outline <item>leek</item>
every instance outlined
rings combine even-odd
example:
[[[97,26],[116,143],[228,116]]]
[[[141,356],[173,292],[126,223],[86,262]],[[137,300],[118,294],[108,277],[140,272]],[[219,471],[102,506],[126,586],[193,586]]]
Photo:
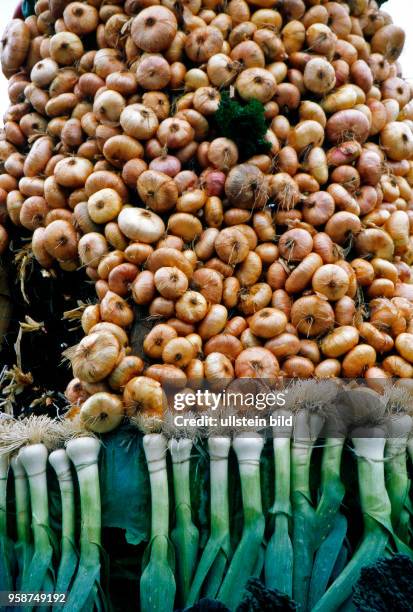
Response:
[[[1,444],[4,452],[11,454],[19,451],[17,457],[28,478],[32,519],[33,545],[33,554],[24,576],[19,586],[22,591],[31,592],[38,592],[42,590],[46,592],[53,592],[53,577],[52,558],[53,554],[52,535],[49,522],[47,477],[46,473],[48,452],[57,445],[62,435],[61,430],[57,422],[45,416],[32,416],[21,420],[12,420],[2,431],[2,437]],[[27,506],[23,497],[22,502]],[[30,610],[31,606],[26,607]]]
[[[10,457],[8,453],[0,454],[0,591],[13,591],[10,564],[10,548],[7,527],[7,485],[9,469],[9,463]]]
[[[293,598],[306,610],[315,550],[317,546],[317,531],[319,527],[320,519],[326,511],[330,512],[331,492],[330,477],[326,477],[324,484],[324,494],[321,498],[318,510],[318,514],[313,504],[310,486],[310,476],[311,462],[314,446],[325,424],[330,404],[335,399],[337,392],[336,385],[330,381],[317,382],[313,381],[299,381],[289,388],[287,397],[288,405],[295,413],[295,422],[294,439],[291,452],[291,485],[292,491],[291,496],[293,515]],[[330,522],[324,535],[332,528]]]
[[[99,605],[100,574],[101,528],[101,506],[98,461],[100,449],[100,441],[89,435],[82,437],[78,437],[68,441],[66,447],[66,451],[76,470],[79,485],[81,508],[80,557],[77,572],[65,607],[72,612],[80,611],[85,605],[87,609],[93,609],[93,604]]]
[[[260,459],[264,444],[262,437],[249,432],[246,436],[240,435],[233,440],[233,447],[237,456],[240,474],[244,521],[242,536],[232,559],[228,570],[218,594],[218,599],[234,611],[240,602],[248,579],[252,576],[261,552],[261,547],[264,535],[265,521],[262,509],[260,474]]]
[[[14,455],[11,462],[14,478],[16,517],[16,525],[17,541],[15,549],[18,566],[18,578],[16,586],[19,590],[26,577],[32,555],[30,517],[30,503],[28,482],[25,471],[18,456]]]
[[[171,534],[171,539],[175,547],[177,567],[177,583],[180,601],[183,605],[187,598],[198,554],[199,540],[199,532],[192,520],[190,489],[190,460],[193,443],[189,437],[169,440],[168,445],[172,460],[175,506],[175,525]]]
[[[410,479],[407,471],[406,452],[409,434],[413,423],[413,419],[406,413],[411,403],[411,395],[400,387],[394,387],[385,391],[386,410],[390,417],[388,425],[388,437],[385,449],[385,464],[386,486],[392,509],[391,519],[395,533],[404,542],[408,544],[411,513],[410,508]]]
[[[145,434],[143,441],[143,445],[150,477],[151,497],[151,538],[145,553],[145,560],[146,564],[142,573],[140,583],[140,603],[142,612],[173,612],[176,588],[173,568],[173,553],[169,539],[169,523],[168,480],[166,464],[166,456],[167,444],[166,439],[162,434],[156,433]]]
[[[324,443],[321,470],[321,496],[315,511],[312,544],[312,552],[315,557],[309,588],[308,603],[310,610],[321,596],[320,587],[324,579],[328,580],[333,570],[336,559],[336,552],[338,553],[344,539],[346,523],[345,519],[338,513],[345,493],[345,489],[340,477],[342,455],[345,439],[346,438],[327,438]],[[330,535],[336,543],[335,548],[331,541],[327,547],[322,546]],[[325,553],[332,548],[330,556]]]
[[[64,593],[68,591],[77,566],[77,555],[75,545],[75,517],[74,488],[70,462],[67,454],[64,449],[59,449],[52,452],[49,457],[49,462],[55,471],[59,484],[61,496],[62,518],[62,526],[60,560],[57,576],[55,590],[56,593]]]
[[[329,612],[340,608],[351,595],[353,586],[359,578],[362,567],[373,563],[383,555],[388,542],[391,531],[391,504],[385,487],[384,464],[385,433],[383,429],[371,430],[371,438],[358,437],[366,432],[357,429],[353,431],[352,439],[357,460],[360,499],[364,523],[364,533],[362,540],[353,557],[314,608],[312,612]]]
[[[274,427],[273,433],[274,437],[273,442],[275,473],[275,495],[274,504],[271,511],[274,516],[274,531],[267,545],[265,557],[265,582],[267,587],[278,590],[292,597],[293,565],[293,549],[289,531],[289,523],[291,516],[290,487],[290,453],[292,428],[287,428],[283,430]],[[276,414],[289,418],[293,415],[290,410],[279,410]]]
[[[231,556],[228,491],[228,457],[231,445],[231,438],[223,437],[212,437],[208,439],[208,446],[210,461],[210,535],[196,570],[187,601],[187,606],[193,605],[198,599],[204,585],[204,590],[207,597],[215,599],[223,578]]]
[[[51,532],[49,524],[48,493],[46,472],[48,455],[48,449],[44,443],[27,445],[19,450],[18,458],[26,473],[29,484],[32,513],[32,526],[34,545],[32,558],[26,575],[22,581],[20,589],[24,592],[37,592],[50,589],[52,584],[52,566],[53,548],[51,542]]]

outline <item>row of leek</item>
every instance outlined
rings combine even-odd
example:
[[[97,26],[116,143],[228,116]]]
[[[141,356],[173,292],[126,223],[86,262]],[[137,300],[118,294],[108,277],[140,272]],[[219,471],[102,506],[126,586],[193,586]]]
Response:
[[[18,591],[28,593],[48,593],[58,609],[60,600],[58,594],[67,593],[67,609],[74,611],[101,609],[104,602],[99,585],[100,578],[101,516],[98,461],[101,443],[96,437],[72,427],[70,422],[54,421],[48,417],[32,417],[16,421],[7,417],[0,419],[0,476],[2,485],[0,492],[1,529],[0,536],[1,548],[9,554],[1,556],[0,591]],[[61,537],[58,543],[50,525],[48,483],[48,463],[54,471],[59,484],[62,511],[61,520]],[[76,535],[75,485],[80,491],[80,533],[78,546]],[[12,512],[8,513],[7,482],[13,480],[14,506]],[[24,608],[29,611],[35,607],[34,603]],[[13,531],[16,535],[14,542],[9,536]]]
[[[410,554],[412,522],[407,458],[413,459],[412,412],[412,397],[400,387],[388,387],[382,396],[365,389],[353,389],[342,397],[349,419],[321,440],[320,435],[328,420],[329,408],[337,398],[337,386],[300,382],[290,387],[283,416],[294,415],[294,427],[274,430],[274,439],[266,442],[259,433],[212,432],[204,443],[209,459],[209,534],[203,546],[191,498],[191,465],[199,431],[180,431],[143,414],[131,421],[142,434],[151,491],[151,533],[140,568],[136,568],[140,599],[135,608],[147,612],[166,612],[192,605],[204,596],[218,600],[232,610],[237,610],[250,577],[260,578],[268,588],[277,589],[294,599],[304,611],[333,612],[347,606],[362,567],[393,551]],[[45,591],[50,593],[69,592],[68,610],[100,610],[106,604],[100,585],[101,515],[98,463],[100,440],[77,429],[69,422],[53,421],[43,416],[21,420],[0,419],[0,590]],[[358,473],[359,503],[365,528],[350,557],[346,544],[350,518],[344,508],[343,451],[347,445],[354,454]],[[47,461],[56,473],[62,500],[61,537],[58,549],[49,525]],[[231,452],[236,459],[242,499],[243,531],[236,544],[231,540],[230,481],[234,477],[229,468]],[[274,499],[268,514],[263,507],[262,451],[266,443],[273,445]],[[7,513],[7,478],[14,480],[14,513]],[[77,515],[74,492],[78,486],[80,495],[80,535],[77,540]],[[321,464],[318,470],[314,461],[315,448],[320,446]],[[11,516],[15,522],[15,542],[9,540]],[[315,485],[314,472],[319,472]]]
[[[349,389],[341,396],[335,384],[299,382],[290,388],[284,416],[294,415],[294,427],[274,430],[273,451],[275,480],[273,505],[268,516],[263,514],[260,461],[265,441],[259,434],[211,435],[207,441],[210,464],[210,534],[205,546],[198,553],[198,562],[194,563],[199,542],[191,511],[189,463],[193,440],[187,437],[170,440],[150,421],[143,441],[151,479],[152,509],[152,531],[147,553],[148,565],[141,578],[141,609],[145,612],[163,612],[177,606],[192,606],[202,595],[216,599],[235,611],[242,599],[249,577],[260,577],[268,588],[277,589],[293,598],[304,611],[333,612],[348,604],[362,567],[391,552],[401,552],[413,556],[410,546],[413,524],[409,496],[410,492],[407,459],[413,460],[412,399],[407,391],[399,387],[389,387],[381,396],[368,389]],[[343,452],[347,445],[356,458],[359,490],[359,505],[363,519],[364,531],[350,558],[345,543],[349,526],[344,511]],[[229,480],[228,460],[231,447],[237,459],[243,506],[243,531],[234,551],[230,549]],[[338,395],[347,415],[320,439],[320,435],[328,423],[330,407]],[[170,512],[166,504],[169,474],[166,461],[168,445],[171,455],[175,510],[173,514],[175,523],[169,528]],[[313,481],[314,449],[321,446],[322,453],[319,483],[315,491]],[[153,572],[158,567],[157,581]]]

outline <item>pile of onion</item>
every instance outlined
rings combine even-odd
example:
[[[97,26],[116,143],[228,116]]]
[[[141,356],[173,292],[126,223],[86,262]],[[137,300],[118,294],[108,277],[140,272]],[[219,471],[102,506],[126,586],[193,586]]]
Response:
[[[140,410],[160,415],[164,409],[162,387],[166,382],[185,391],[205,379],[215,384],[219,379],[297,377],[365,377],[374,385],[386,377],[413,378],[413,90],[401,76],[397,60],[403,49],[405,34],[373,0],[340,1],[294,0],[277,3],[266,0],[230,0],[223,9],[219,0],[189,0],[179,5],[169,0],[96,0],[78,1],[37,0],[34,16],[8,24],[2,40],[2,68],[9,81],[10,103],[0,141],[0,254],[7,249],[10,222],[32,236],[32,253],[42,268],[61,267],[66,273],[81,267],[96,286],[97,301],[83,312],[82,322],[85,338],[69,353],[75,377],[65,391],[69,402],[78,407],[97,392],[102,418],[115,410],[119,422],[120,397],[128,415]],[[213,118],[224,90],[240,103],[261,101],[267,125],[268,150],[247,159],[235,141],[218,132]],[[138,307],[154,324],[139,355],[134,355],[130,341]]]

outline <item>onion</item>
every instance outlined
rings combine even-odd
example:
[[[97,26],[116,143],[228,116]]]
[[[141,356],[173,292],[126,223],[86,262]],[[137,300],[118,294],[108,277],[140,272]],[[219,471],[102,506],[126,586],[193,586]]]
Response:
[[[134,314],[132,309],[123,298],[119,296],[115,293],[109,290],[108,289],[100,304],[100,313],[103,321],[113,323],[121,327],[127,327],[133,322]]]
[[[222,33],[216,28],[209,26],[197,28],[187,36],[185,44],[185,53],[191,61],[198,63],[203,63],[209,60],[214,55],[220,52],[222,48],[223,38]]]
[[[356,237],[355,244],[357,251],[361,256],[371,255],[385,259],[391,259],[394,253],[394,245],[392,239],[386,232],[380,229],[370,228],[361,231]]]
[[[136,104],[125,107],[120,116],[120,122],[122,127],[127,134],[135,138],[146,140],[150,138],[155,134],[159,124],[155,112],[151,109],[141,104]]]
[[[100,224],[108,222],[116,218],[121,210],[122,206],[122,201],[118,193],[112,189],[104,189],[97,192],[90,197],[88,201],[88,211],[91,218],[94,222]]]
[[[263,207],[267,199],[268,190],[264,180],[264,175],[258,168],[250,164],[241,164],[231,169],[227,177],[225,184],[225,192],[230,201],[236,203],[238,207],[243,208]]]
[[[336,82],[336,78],[334,69],[330,63],[324,59],[320,58],[314,58],[307,63],[304,72],[304,84],[309,91],[322,95],[334,88]]]
[[[99,22],[99,17],[98,12],[95,7],[86,5],[80,2],[71,2],[65,9],[63,13],[63,19],[68,30],[80,36],[88,34],[96,30]]]
[[[277,359],[268,349],[261,347],[254,347],[243,350],[236,359],[235,364],[235,373],[238,378],[258,378],[273,379],[278,375],[279,367]]]
[[[312,278],[312,284],[314,291],[325,296],[332,301],[336,301],[343,297],[347,293],[349,286],[349,278],[345,271],[335,264],[327,264],[318,268],[315,272]]]
[[[379,29],[374,35],[371,42],[371,49],[373,53],[380,53],[390,61],[392,62],[398,59],[403,49],[405,38],[405,32],[400,28],[393,25],[386,25]]]
[[[152,6],[144,8],[132,22],[131,35],[136,46],[144,51],[152,53],[158,53],[168,48],[172,42],[177,32],[177,22],[174,14],[168,8],[161,6]]]
[[[381,145],[391,159],[398,161],[405,159],[410,159],[413,155],[413,134],[407,125],[402,122],[394,121],[387,124],[381,132],[380,137]]]
[[[46,228],[43,234],[43,240],[44,248],[50,256],[61,261],[69,261],[76,258],[78,249],[78,242],[76,232],[73,227],[68,221],[60,220],[56,220],[49,224]]]
[[[279,242],[279,246],[280,254],[288,261],[294,262],[303,260],[311,251],[313,246],[313,241],[311,236],[308,231],[299,228],[297,229],[293,229],[288,231],[283,234]]]
[[[238,306],[239,308],[244,314],[249,315],[253,314],[260,309],[265,307],[270,303],[272,296],[272,292],[270,286],[266,283],[256,283],[240,293],[239,297]]]
[[[164,410],[165,397],[160,383],[152,378],[145,376],[139,376],[131,379],[125,387],[123,397],[126,414],[131,416],[137,413],[142,413],[147,417],[162,417]]]
[[[3,72],[7,78],[18,72],[25,61],[30,47],[30,40],[31,38],[29,26],[23,21],[19,19],[13,19],[7,25],[1,40],[2,46],[1,61]]]
[[[84,186],[88,177],[90,176],[93,171],[93,165],[88,159],[73,157],[75,158],[67,158],[60,161],[57,164],[54,172],[57,183],[64,187],[69,187],[73,189],[79,188]]]
[[[248,242],[242,232],[235,227],[233,228],[227,228],[221,231],[214,242],[215,249],[219,257],[225,262],[233,265],[242,261],[247,257],[249,250]]]
[[[272,74],[268,71],[261,68],[248,68],[239,75],[236,81],[236,88],[240,96],[245,100],[256,99],[263,103],[265,103],[271,100],[275,93],[276,87],[276,82]]]
[[[100,259],[108,252],[108,245],[105,238],[101,234],[94,232],[90,232],[79,239],[78,250],[79,256],[83,264],[94,268],[98,267]]]
[[[333,144],[339,143],[343,136],[351,136],[356,140],[362,143],[366,142],[370,129],[370,125],[368,120],[364,114],[357,110],[351,109],[347,110],[342,110],[333,114],[327,122],[326,131],[326,135]]]
[[[291,311],[291,321],[296,328],[304,335],[311,336],[316,336],[329,330],[334,325],[334,312],[329,303],[321,297],[317,296],[307,296],[298,299],[293,305]]]
[[[255,313],[249,320],[249,325],[252,332],[256,336],[268,339],[275,337],[282,333],[285,329],[287,322],[287,316],[282,312],[273,308],[265,308]]]
[[[119,213],[118,221],[120,230],[130,239],[149,244],[157,241],[161,237],[165,230],[164,224],[161,218],[153,212],[142,209],[130,208],[125,208]]]
[[[354,378],[362,376],[370,367],[374,366],[376,359],[376,352],[373,347],[365,344],[359,344],[347,353],[342,364],[342,370],[343,376],[350,378]]]
[[[77,345],[73,353],[70,357],[72,364],[74,375],[82,381],[90,383],[94,383],[102,380],[109,375],[116,365],[119,355],[120,348],[119,343],[115,336],[107,332],[95,332],[88,335]]]
[[[53,36],[50,41],[50,57],[61,66],[70,66],[72,65],[81,58],[84,52],[84,48],[81,39],[76,34],[69,32],[60,32]]]
[[[195,291],[187,291],[180,297],[175,306],[176,314],[178,318],[187,323],[193,323],[201,321],[205,316],[208,310],[206,301],[203,295]]]

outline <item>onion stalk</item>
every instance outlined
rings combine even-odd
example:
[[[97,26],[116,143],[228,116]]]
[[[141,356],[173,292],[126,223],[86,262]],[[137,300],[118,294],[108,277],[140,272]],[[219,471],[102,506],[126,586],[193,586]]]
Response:
[[[32,555],[31,534],[31,526],[30,521],[31,517],[29,487],[25,471],[18,456],[16,455],[12,457],[11,464],[14,477],[15,503],[16,509],[16,524],[17,542],[15,545],[15,550],[18,566],[18,577],[16,586],[18,590],[26,578]]]
[[[193,605],[197,601],[204,586],[205,597],[216,598],[220,586],[231,556],[228,489],[228,458],[231,445],[231,438],[222,436],[208,438],[208,446],[210,461],[210,534],[200,560],[198,564],[187,601],[187,606]]]
[[[274,531],[267,545],[265,559],[265,582],[267,587],[276,589],[292,597],[293,569],[293,549],[289,529],[289,524],[291,519],[290,484],[290,457],[293,428],[288,427],[284,428],[274,427],[273,432],[274,437],[273,442],[275,477],[275,497],[271,512],[274,516]],[[292,412],[288,410],[278,410],[276,416],[292,417]]]
[[[80,610],[86,606],[86,609],[92,609],[95,601],[99,600],[100,578],[101,566],[100,562],[101,542],[101,507],[98,460],[101,445],[99,440],[89,435],[86,435],[69,440],[66,445],[66,452],[75,467],[79,484],[81,508],[80,557],[77,571],[66,605],[72,612]]]
[[[231,609],[236,609],[242,598],[243,591],[249,578],[253,575],[261,550],[265,527],[265,521],[262,509],[260,474],[260,459],[264,444],[263,438],[248,432],[247,437],[242,435],[236,436],[233,442],[233,448],[237,456],[240,476],[244,518],[244,525],[241,539],[234,554],[218,595],[218,599]]]
[[[55,593],[63,593],[68,591],[72,579],[75,573],[78,559],[75,544],[75,515],[74,488],[70,463],[69,458],[65,449],[59,449],[52,452],[49,457],[49,462],[55,471],[59,484],[61,496],[62,518],[62,527],[61,542],[60,561],[57,575]]]

